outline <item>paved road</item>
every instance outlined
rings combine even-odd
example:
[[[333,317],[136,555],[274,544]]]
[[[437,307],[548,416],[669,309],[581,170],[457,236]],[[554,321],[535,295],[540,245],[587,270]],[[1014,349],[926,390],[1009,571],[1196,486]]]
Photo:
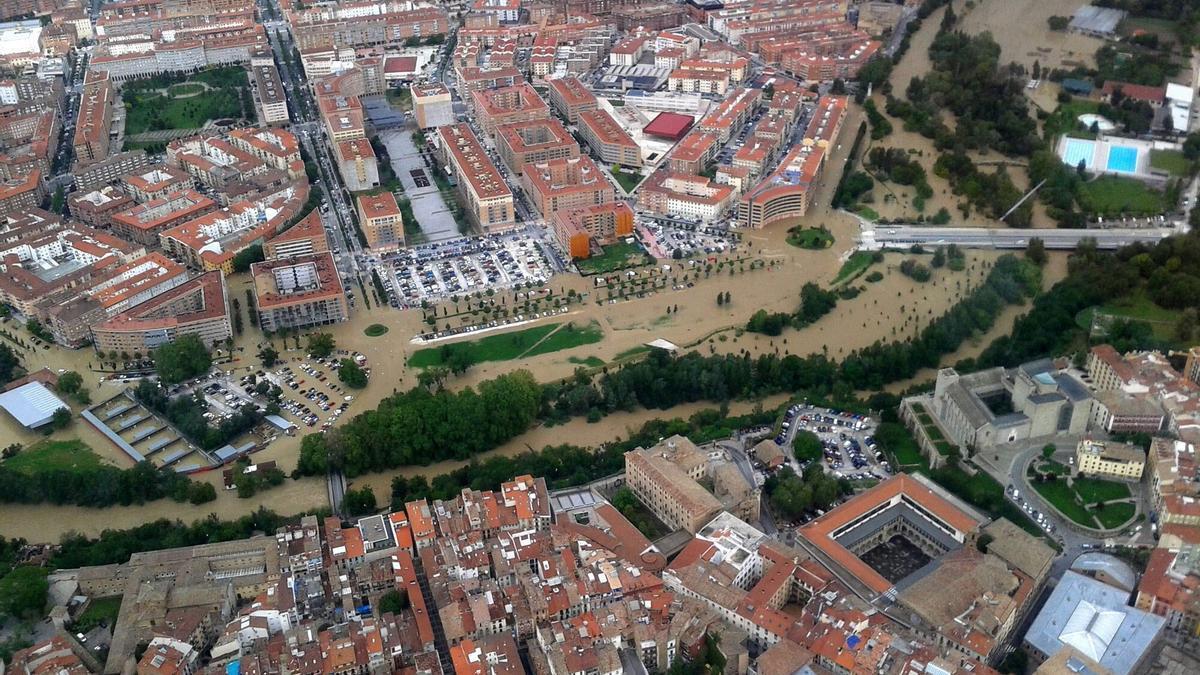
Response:
[[[1046,250],[1070,250],[1076,248],[1081,240],[1087,238],[1095,239],[1099,249],[1114,249],[1137,242],[1153,243],[1172,235],[1185,233],[1187,228],[1106,229],[1102,230],[1048,229],[1032,230],[997,228],[915,227],[898,225],[889,227],[881,226],[875,229],[864,229],[861,235],[862,248],[870,250],[888,247],[905,247],[917,244],[936,246],[954,244],[968,248],[1007,249],[1024,249],[1035,235],[1044,242]]]

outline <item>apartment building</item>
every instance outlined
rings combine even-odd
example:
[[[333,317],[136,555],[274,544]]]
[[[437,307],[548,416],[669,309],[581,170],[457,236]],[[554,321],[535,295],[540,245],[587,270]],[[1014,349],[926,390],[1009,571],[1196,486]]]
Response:
[[[594,153],[607,165],[618,164],[631,167],[639,167],[643,165],[640,147],[623,127],[606,111],[598,109],[579,112],[577,116],[580,133]]]
[[[73,142],[73,147],[77,163],[83,166],[109,157],[110,134],[113,112],[114,87],[106,73],[89,69],[80,98],[77,122]]]
[[[1076,451],[1076,466],[1080,474],[1125,480],[1140,480],[1145,468],[1146,454],[1139,448],[1128,443],[1098,441],[1085,437],[1078,445]]]
[[[208,197],[194,190],[186,190],[163,198],[152,200],[113,214],[109,219],[113,233],[125,239],[146,246],[159,246],[160,236],[166,230],[204,215],[218,209],[219,205]]]
[[[78,161],[74,163],[71,170],[75,180],[75,188],[80,191],[91,191],[102,187],[117,180],[122,176],[145,170],[154,164],[153,159],[142,150],[135,150],[117,153],[95,162],[82,163]]]
[[[650,448],[638,448],[625,454],[626,484],[644,505],[672,530],[682,529],[694,534],[722,510],[722,504],[698,482],[706,474],[707,456],[686,437],[675,435]]]
[[[230,275],[233,271],[233,259],[240,252],[251,246],[260,244],[282,231],[292,219],[298,217],[300,209],[307,200],[309,187],[305,181],[250,200],[239,200],[224,208],[185,222],[160,233],[160,244],[165,251],[196,270],[219,269]]]
[[[116,186],[106,186],[99,189],[88,191],[77,191],[67,196],[67,203],[71,217],[91,227],[102,229],[107,229],[111,224],[112,218],[115,214],[137,205],[132,198]]]
[[[28,175],[0,182],[0,214],[3,214],[36,208],[40,205],[46,193],[42,180],[42,174],[40,170],[34,169]]]
[[[367,246],[374,250],[389,250],[405,246],[405,238],[403,217],[394,195],[390,192],[383,192],[377,195],[358,197],[358,208],[360,225],[367,240]]]
[[[158,200],[166,199],[172,195],[190,190],[194,187],[193,179],[188,173],[175,167],[167,166],[158,166],[144,172],[129,174],[121,178],[121,184],[125,192],[134,198],[137,202],[142,203]]]
[[[495,137],[497,127],[501,125],[549,118],[550,114],[548,107],[530,84],[523,82],[514,86],[473,92],[472,97],[474,102],[473,109],[480,126],[488,136]]]
[[[512,192],[467,123],[437,127],[438,144],[443,162],[457,185],[457,191],[468,219],[484,233],[503,232],[517,227]]]
[[[264,256],[266,260],[284,259],[299,256],[325,252],[329,250],[328,238],[318,210],[314,209],[307,216],[291,227],[279,234],[266,240],[263,244]]]
[[[678,67],[670,72],[668,79],[668,89],[673,92],[698,93],[704,94],[723,95],[728,91],[731,85],[730,71],[726,70],[718,70]]]
[[[668,167],[672,172],[684,174],[699,174],[707,168],[715,159],[722,146],[719,136],[715,133],[693,130],[686,136],[673,148],[668,156]]]
[[[266,126],[285,125],[290,122],[286,94],[277,69],[274,64],[265,64],[255,65],[251,68],[250,77],[253,86],[255,105],[258,116],[259,123]]]
[[[147,353],[184,335],[195,335],[209,347],[221,343],[233,335],[223,274],[219,271],[210,271],[182,283],[91,327],[92,342],[98,353]]]
[[[327,252],[254,263],[251,268],[260,327],[264,330],[276,331],[326,325],[346,320],[349,315],[349,308],[333,256]]]
[[[526,165],[521,180],[524,192],[544,219],[551,220],[558,211],[614,202],[614,187],[603,174],[601,169],[587,156],[572,159],[561,159],[535,164]]]
[[[414,117],[419,127],[424,129],[453,124],[455,120],[453,109],[451,93],[447,87],[440,83],[413,83],[410,87],[410,93],[413,104]]]
[[[715,182],[703,176],[658,171],[645,180],[638,190],[638,206],[651,213],[672,215],[709,222],[719,219],[733,202],[733,187]]]
[[[582,259],[590,256],[593,244],[601,246],[616,243],[620,238],[632,235],[634,224],[634,213],[624,201],[611,203],[558,211],[552,220],[553,231],[560,246],[574,259]]]
[[[497,128],[496,144],[500,157],[514,175],[520,176],[525,164],[545,162],[555,159],[576,158],[580,153],[580,148],[571,135],[556,118],[548,118],[502,125]]]
[[[336,143],[336,156],[339,172],[347,189],[353,192],[369,190],[379,185],[379,171],[377,157],[369,141],[365,138],[357,138],[350,140],[343,140]]]
[[[598,108],[598,102],[596,98],[577,77],[569,76],[548,81],[550,102],[556,112],[571,124],[578,123],[578,113],[589,110],[594,110]]]

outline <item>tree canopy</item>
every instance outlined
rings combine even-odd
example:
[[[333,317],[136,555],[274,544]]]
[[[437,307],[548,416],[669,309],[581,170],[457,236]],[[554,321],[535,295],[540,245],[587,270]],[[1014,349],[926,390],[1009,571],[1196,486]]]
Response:
[[[212,364],[211,354],[199,337],[193,334],[179,336],[175,341],[159,346],[153,354],[156,370],[161,380],[169,384],[174,384],[191,379],[208,371]]]

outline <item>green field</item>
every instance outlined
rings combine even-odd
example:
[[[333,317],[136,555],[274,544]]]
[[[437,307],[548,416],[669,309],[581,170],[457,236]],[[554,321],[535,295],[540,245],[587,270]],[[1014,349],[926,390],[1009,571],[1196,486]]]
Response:
[[[612,167],[611,172],[618,183],[626,193],[631,193],[641,181],[643,177],[640,173],[620,169],[620,167]]]
[[[1051,481],[1034,481],[1031,486],[1060,512],[1073,521],[1086,527],[1096,528],[1097,524],[1091,513],[1079,502],[1076,492],[1062,478]]]
[[[1086,504],[1091,504],[1129,498],[1130,494],[1129,487],[1123,483],[1092,478],[1079,477],[1073,480],[1073,488]]]
[[[66,471],[89,470],[102,466],[100,459],[83,441],[73,439],[64,441],[43,441],[27,447],[14,457],[3,461],[3,465],[13,470],[31,474],[49,471]]]
[[[1162,213],[1166,207],[1162,193],[1154,190],[1139,181],[1128,178],[1112,176],[1102,176],[1080,186],[1078,197],[1082,209],[1087,213],[1102,215],[1150,215]]]
[[[126,110],[125,135],[130,136],[153,131],[201,128],[207,121],[228,118],[254,118],[245,71],[239,67],[215,69],[194,74],[184,80],[163,76],[131,81],[122,86],[122,96]],[[202,95],[195,95],[204,89],[198,82],[206,83],[210,89]]]
[[[874,222],[879,220],[880,216],[874,209],[864,204],[859,204],[854,208],[855,212],[863,218],[870,221]]]
[[[1071,136],[1085,138],[1094,138],[1095,134],[1083,128],[1082,123],[1078,121],[1078,116],[1087,113],[1095,113],[1099,107],[1099,102],[1082,99],[1074,99],[1069,102],[1061,105],[1044,122],[1043,126],[1046,138],[1050,139],[1065,133],[1070,133]]]
[[[833,245],[834,239],[831,233],[827,229],[823,228],[793,228],[789,230],[787,240],[789,244],[800,248],[812,250],[819,250],[828,248]]]
[[[1185,176],[1190,172],[1191,164],[1184,156],[1182,152],[1177,150],[1162,150],[1152,149],[1150,157],[1150,163],[1153,168],[1165,171],[1175,176]]]
[[[842,266],[832,283],[836,285],[840,283],[854,279],[865,271],[874,261],[874,252],[858,251],[851,255]]]
[[[102,621],[109,627],[114,626],[122,603],[122,596],[92,599],[86,609],[75,621],[72,627],[72,631],[86,633],[99,625]]]
[[[493,361],[503,361],[523,357],[530,357],[599,342],[603,337],[603,332],[595,322],[581,329],[573,324],[550,323],[512,332],[494,335],[471,341],[450,344],[418,350],[409,359],[409,366],[421,368],[446,365],[457,355],[462,354],[466,362],[470,364]]]
[[[1095,512],[1097,518],[1105,529],[1113,529],[1121,526],[1129,521],[1134,517],[1136,510],[1132,503],[1124,503],[1110,504]]]
[[[1087,329],[1091,328],[1093,318],[1097,313],[1113,317],[1149,323],[1156,338],[1168,343],[1176,342],[1175,327],[1179,317],[1179,311],[1163,308],[1156,305],[1142,290],[1099,306],[1087,308],[1079,313],[1076,318],[1076,323],[1080,328]],[[1185,347],[1190,345],[1179,345]]]
[[[653,263],[653,259],[636,243],[619,242],[605,247],[601,255],[574,261],[581,275],[604,274],[632,267],[636,267]]]

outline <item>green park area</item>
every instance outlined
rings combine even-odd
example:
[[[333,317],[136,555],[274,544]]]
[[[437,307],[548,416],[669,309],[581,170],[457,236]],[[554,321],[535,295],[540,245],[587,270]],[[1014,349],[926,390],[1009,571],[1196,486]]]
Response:
[[[834,244],[834,237],[824,226],[815,228],[807,227],[794,227],[788,231],[787,243],[800,248],[812,250],[820,250],[828,248]]]
[[[389,331],[388,327],[381,324],[371,324],[364,330],[364,334],[369,337],[378,337],[384,335]]]
[[[254,119],[254,114],[245,70],[239,67],[222,67],[187,75],[164,75],[129,81],[122,85],[121,92],[126,112],[125,135],[130,137],[149,132],[180,129],[201,129],[208,121],[226,119]]]
[[[575,264],[582,275],[604,274],[632,267],[636,267],[653,263],[653,259],[636,243],[627,243],[623,241],[605,246],[602,254],[584,259],[576,260]]]
[[[604,336],[599,325],[593,322],[585,327],[579,327],[572,323],[552,323],[535,326],[521,330],[484,337],[478,340],[454,343],[418,350],[409,359],[409,366],[424,368],[437,366],[464,367],[483,362],[509,360],[536,356],[599,342]]]
[[[618,183],[626,193],[631,193],[642,180],[641,174],[634,171],[625,170],[619,165],[613,165],[611,172]]]
[[[9,469],[30,475],[54,471],[91,471],[103,465],[100,459],[86,444],[79,440],[74,439],[62,441],[43,441],[22,449],[14,456],[3,461],[3,465]]]
[[[1152,149],[1150,155],[1150,163],[1152,168],[1167,172],[1174,176],[1187,176],[1190,172],[1191,166],[1191,162],[1184,157],[1182,151],[1176,150],[1168,150]]]
[[[1030,481],[1035,490],[1061,513],[1075,522],[1086,527],[1105,529],[1117,528],[1132,519],[1136,511],[1135,505],[1127,500],[1132,496],[1129,487],[1123,483],[1093,478],[1079,477],[1067,480],[1066,475],[1040,469],[1040,477]]]
[[[1097,316],[1143,323],[1149,325],[1154,337],[1165,343],[1174,343],[1177,339],[1176,328],[1181,314],[1179,310],[1165,308],[1154,303],[1145,290],[1137,290],[1127,295],[1081,311],[1076,317],[1076,324],[1081,328],[1088,330],[1092,328],[1094,320]],[[1181,348],[1191,345],[1180,344]]]
[[[1068,102],[1062,104],[1044,121],[1044,133],[1047,138],[1053,138],[1063,134],[1067,134],[1073,137],[1084,138],[1095,138],[1096,134],[1086,127],[1078,118],[1081,114],[1096,113],[1099,108],[1099,102],[1083,99],[1073,99]]]
[[[876,252],[860,251],[856,251],[845,261],[834,279],[832,283],[835,285],[855,279],[864,272],[872,263],[882,259],[882,255]]]
[[[115,624],[122,604],[122,598],[117,596],[102,598],[98,598],[91,600],[85,610],[78,617],[72,626],[72,631],[86,633],[95,628],[102,625],[111,627]]]
[[[1166,207],[1163,194],[1134,179],[1116,176],[1102,176],[1080,186],[1078,197],[1081,207],[1085,212],[1102,216],[1111,215],[1155,215],[1163,212]]]

